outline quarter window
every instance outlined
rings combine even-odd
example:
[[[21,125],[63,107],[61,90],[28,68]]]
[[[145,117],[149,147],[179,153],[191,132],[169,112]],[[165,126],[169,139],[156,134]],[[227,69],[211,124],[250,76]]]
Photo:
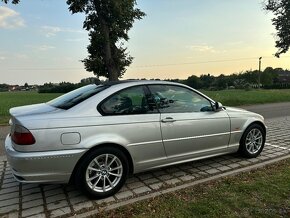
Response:
[[[186,88],[178,86],[173,86],[167,85],[163,86],[159,85],[150,85],[149,88],[160,112],[165,113],[175,113],[194,112],[198,112],[213,111],[212,105],[209,100],[198,94]]]
[[[123,90],[109,97],[100,107],[101,111],[106,115],[120,115],[137,114],[141,114],[152,113],[157,112],[156,106],[154,102],[151,101],[149,96],[145,94],[143,86],[136,86],[138,87],[134,87]]]
[[[109,87],[110,86],[104,85],[95,85],[91,84],[93,85],[88,85],[75,90],[63,95],[48,102],[46,103],[49,105],[57,108],[66,110],[71,108],[78,104],[95,95]]]

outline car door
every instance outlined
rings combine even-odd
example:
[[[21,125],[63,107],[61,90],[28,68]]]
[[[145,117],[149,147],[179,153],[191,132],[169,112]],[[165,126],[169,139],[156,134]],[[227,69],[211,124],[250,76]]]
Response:
[[[107,125],[103,125],[98,129],[98,133],[112,134],[125,140],[129,151],[133,158],[136,170],[138,170],[140,166],[147,167],[152,166],[156,162],[166,159],[166,156],[162,140],[160,126],[160,114],[156,107],[153,107],[150,103],[150,98],[148,102],[148,89],[144,86],[134,86],[122,90],[106,98],[99,106],[99,110],[103,116],[102,119]]]
[[[160,123],[164,146],[168,158],[178,157],[183,158],[183,157],[188,158],[195,156],[209,155],[220,152],[222,150],[227,148],[230,136],[230,121],[228,115],[224,110],[215,111],[209,99],[190,89],[182,86],[174,85],[150,85],[149,89],[155,100],[161,114],[161,118]]]

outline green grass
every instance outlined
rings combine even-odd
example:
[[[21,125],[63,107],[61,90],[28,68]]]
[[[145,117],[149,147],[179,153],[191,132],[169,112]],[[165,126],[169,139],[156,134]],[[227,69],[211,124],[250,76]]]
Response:
[[[220,101],[223,105],[228,106],[238,106],[245,105],[262,104],[269,103],[286,102],[290,102],[290,91],[289,89],[271,90],[266,90],[260,89],[262,90],[253,90],[249,91],[241,90],[233,90],[211,91],[201,91],[216,101]]]
[[[199,185],[172,193],[163,195],[129,205],[110,211],[101,213],[99,217],[165,217],[267,217],[271,218],[278,217],[289,217],[290,209],[290,182],[290,159],[268,166],[265,168],[231,177],[226,178],[204,184]]]
[[[201,91],[210,97],[215,100],[220,102],[226,106],[235,106],[246,105],[259,104],[281,102],[285,102],[290,101],[290,92],[289,88],[284,90],[253,90],[249,91],[239,90],[234,90],[212,91]],[[61,94],[50,93],[44,94],[40,94],[36,92],[0,92],[0,124],[7,124],[9,117],[9,108],[13,107],[38,103],[46,102],[60,95]]]
[[[9,109],[13,107],[26,105],[46,102],[54,98],[59,96],[61,94],[50,93],[40,94],[36,92],[0,92],[0,124],[7,124],[7,123],[9,119]]]

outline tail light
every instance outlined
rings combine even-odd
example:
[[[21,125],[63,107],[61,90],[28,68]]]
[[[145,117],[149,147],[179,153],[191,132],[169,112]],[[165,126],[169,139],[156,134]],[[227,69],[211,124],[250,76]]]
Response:
[[[35,143],[35,141],[34,137],[30,131],[24,127],[19,125],[15,125],[11,133],[11,136],[12,140],[15,144],[22,145],[31,145]]]

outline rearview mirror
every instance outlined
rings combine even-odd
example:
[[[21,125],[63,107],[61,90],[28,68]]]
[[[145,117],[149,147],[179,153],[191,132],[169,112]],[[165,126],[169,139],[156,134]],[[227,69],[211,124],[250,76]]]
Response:
[[[223,107],[223,105],[219,102],[215,102],[215,110],[217,111],[222,109]]]

